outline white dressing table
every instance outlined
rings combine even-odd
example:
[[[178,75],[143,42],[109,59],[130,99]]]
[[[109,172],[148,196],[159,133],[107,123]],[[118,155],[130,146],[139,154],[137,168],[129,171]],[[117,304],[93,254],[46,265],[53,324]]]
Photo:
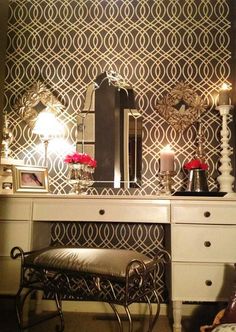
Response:
[[[174,332],[181,332],[182,301],[218,301],[227,300],[231,290],[233,281],[235,277],[233,265],[236,261],[235,241],[236,235],[236,199],[224,197],[167,197],[145,196],[94,196],[38,195],[0,195],[0,294],[15,294],[18,286],[19,277],[18,273],[19,265],[17,261],[13,261],[9,256],[11,248],[15,246],[20,246],[25,250],[42,247],[50,244],[50,226],[52,222],[80,221],[123,222],[158,223],[167,225],[166,245],[172,256],[167,282],[170,290],[170,297],[173,302]]]

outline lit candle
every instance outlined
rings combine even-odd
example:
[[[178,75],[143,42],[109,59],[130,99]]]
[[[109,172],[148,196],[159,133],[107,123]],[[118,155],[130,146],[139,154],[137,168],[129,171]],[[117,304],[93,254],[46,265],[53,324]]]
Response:
[[[175,155],[174,152],[168,144],[167,146],[163,148],[160,152],[160,172],[170,172],[174,171],[174,159]]]
[[[228,85],[225,83],[223,83],[221,88],[219,92],[219,97],[218,104],[221,105],[231,105],[230,93],[230,89]]]

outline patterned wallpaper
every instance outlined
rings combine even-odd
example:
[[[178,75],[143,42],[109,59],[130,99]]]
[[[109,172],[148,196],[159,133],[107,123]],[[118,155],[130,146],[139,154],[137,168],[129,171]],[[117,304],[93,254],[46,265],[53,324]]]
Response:
[[[5,99],[5,109],[9,114],[10,126],[13,131],[15,139],[12,145],[12,157],[24,160],[25,164],[43,165],[43,151],[37,149],[40,141],[22,121],[14,106],[18,98],[37,80],[41,80],[64,105],[60,118],[66,128],[63,142],[75,146],[76,136],[76,121],[77,113],[82,110],[87,86],[99,74],[105,70],[116,70],[133,86],[136,93],[137,105],[143,116],[143,182],[142,189],[133,190],[132,194],[156,194],[160,184],[158,176],[159,166],[159,154],[162,147],[169,143],[176,151],[176,168],[177,174],[174,179],[174,190],[181,190],[186,184],[186,175],[182,170],[183,163],[193,157],[196,149],[196,140],[197,128],[196,123],[182,133],[176,132],[155,110],[155,106],[178,82],[187,82],[200,96],[205,98],[208,108],[202,116],[202,121],[205,133],[205,151],[209,168],[209,185],[211,190],[216,189],[217,185],[216,180],[220,146],[219,136],[221,121],[219,114],[214,108],[214,100],[223,81],[230,82],[231,67],[230,34],[230,6],[233,0],[65,0],[10,0],[10,7],[8,27],[8,42],[6,60]],[[63,161],[63,155],[66,151],[60,143],[60,149],[49,143],[49,170],[51,191],[55,193],[67,193],[70,189],[67,183],[67,168]],[[113,194],[113,189],[102,189],[101,194]],[[129,190],[119,189],[118,194],[131,194]],[[98,194],[97,188],[91,188],[89,193]]]

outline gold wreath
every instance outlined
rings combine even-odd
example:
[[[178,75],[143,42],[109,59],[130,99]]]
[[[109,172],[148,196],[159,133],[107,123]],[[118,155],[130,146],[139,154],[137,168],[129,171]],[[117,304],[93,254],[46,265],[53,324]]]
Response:
[[[206,110],[206,106],[204,101],[194,90],[190,88],[188,84],[181,82],[174,87],[167,96],[166,96],[159,102],[155,108],[164,119],[177,131],[183,132],[186,129],[197,120],[202,113]],[[177,105],[181,105],[179,109]]]

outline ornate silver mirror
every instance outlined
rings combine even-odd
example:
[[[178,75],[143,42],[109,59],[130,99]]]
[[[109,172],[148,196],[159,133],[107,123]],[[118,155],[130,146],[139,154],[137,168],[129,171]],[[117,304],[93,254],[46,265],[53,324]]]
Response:
[[[15,108],[19,113],[21,117],[27,124],[33,130],[37,118],[39,113],[47,109],[50,109],[50,112],[56,115],[60,114],[61,110],[62,110],[63,106],[57,99],[45,86],[41,81],[37,81],[16,103]]]
[[[96,78],[95,82],[90,85],[87,90],[83,111],[78,114],[78,126],[77,149],[80,152],[85,152],[94,157],[97,161],[97,167],[94,176],[95,182],[94,186],[98,187],[127,188],[132,188],[139,187],[141,183],[142,147],[142,117],[140,112],[136,109],[134,91],[132,87],[124,81],[120,75],[114,72],[104,72]]]

